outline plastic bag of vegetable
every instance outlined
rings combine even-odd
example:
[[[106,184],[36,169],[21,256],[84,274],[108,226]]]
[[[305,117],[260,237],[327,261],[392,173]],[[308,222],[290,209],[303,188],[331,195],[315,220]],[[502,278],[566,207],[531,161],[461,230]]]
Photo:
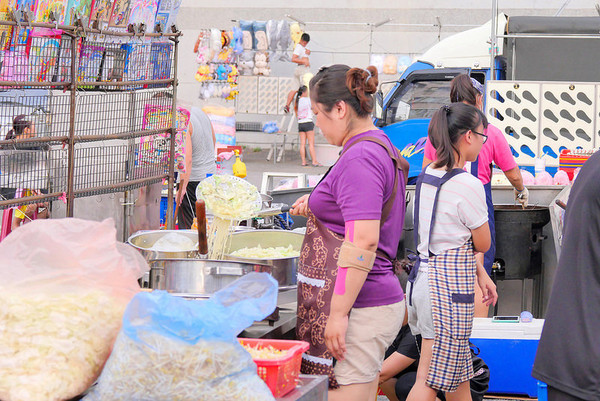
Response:
[[[147,401],[179,400],[208,401],[266,401],[274,399],[269,389],[257,374],[257,368],[250,355],[237,341],[236,336],[256,320],[260,320],[272,313],[276,304],[278,287],[276,281],[267,273],[250,273],[214,294],[210,300],[188,300],[172,296],[164,291],[137,294],[127,307],[123,320],[123,325],[98,383],[83,400],[88,401],[142,400]]]
[[[17,229],[0,243],[0,350],[0,399],[4,401],[48,401],[70,399],[84,392],[99,376],[121,326],[122,317],[127,304],[139,289],[137,280],[149,266],[135,249],[116,241],[116,231],[112,220],[97,222],[75,219],[56,219],[52,220],[36,220]]]

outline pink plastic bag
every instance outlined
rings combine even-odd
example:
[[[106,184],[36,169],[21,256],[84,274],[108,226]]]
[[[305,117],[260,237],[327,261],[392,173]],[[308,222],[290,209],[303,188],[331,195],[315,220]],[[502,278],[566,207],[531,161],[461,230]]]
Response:
[[[547,172],[543,171],[535,177],[535,185],[544,185],[546,186],[553,185],[553,179],[551,175]]]
[[[554,175],[553,180],[554,185],[569,185],[570,181],[567,172],[566,172],[562,170],[558,170],[556,174]]]
[[[524,186],[530,186],[535,184],[535,179],[534,177],[529,171],[525,170],[521,170],[521,174],[523,179],[523,182]]]
[[[2,325],[0,339],[0,399],[7,401],[63,400],[72,398],[82,393],[97,379],[108,356],[120,327],[125,306],[139,290],[137,279],[148,269],[148,265],[136,250],[116,240],[116,230],[112,219],[99,222],[76,219],[34,220],[16,229],[0,243],[0,319]]]

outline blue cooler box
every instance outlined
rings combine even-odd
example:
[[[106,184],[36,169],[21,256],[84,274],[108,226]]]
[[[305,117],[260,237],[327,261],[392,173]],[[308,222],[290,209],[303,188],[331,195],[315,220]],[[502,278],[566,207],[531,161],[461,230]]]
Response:
[[[537,348],[545,319],[534,319],[529,323],[518,323],[492,322],[492,318],[475,318],[471,338],[471,342],[480,349],[480,356],[490,368],[490,380],[488,393],[513,394],[524,394],[530,397],[537,397],[538,391],[537,380],[532,377],[531,373]]]

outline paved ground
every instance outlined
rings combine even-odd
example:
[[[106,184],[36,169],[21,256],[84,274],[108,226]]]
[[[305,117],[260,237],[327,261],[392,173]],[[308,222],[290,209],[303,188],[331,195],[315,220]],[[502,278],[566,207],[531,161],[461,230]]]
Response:
[[[273,160],[267,162],[266,158],[269,152],[267,148],[252,147],[248,146],[243,151],[243,159],[247,168],[247,180],[251,183],[255,185],[260,189],[264,172],[286,173],[302,173],[310,175],[324,174],[329,167],[314,167],[310,166],[306,167],[301,166],[301,161],[298,151],[287,150],[285,156],[285,161],[273,164]]]

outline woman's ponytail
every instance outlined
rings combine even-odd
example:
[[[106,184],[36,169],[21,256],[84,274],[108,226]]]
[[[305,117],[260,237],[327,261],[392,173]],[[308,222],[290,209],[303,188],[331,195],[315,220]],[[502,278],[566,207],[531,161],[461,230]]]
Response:
[[[429,140],[436,151],[437,160],[433,165],[438,168],[443,167],[448,170],[452,169],[456,164],[456,159],[455,154],[460,157],[457,144],[461,136],[470,130],[475,130],[480,125],[487,127],[487,119],[480,110],[472,106],[462,103],[454,103],[450,105],[445,105],[435,112],[431,119],[428,129],[428,134]]]
[[[365,69],[359,68],[351,68],[345,65],[338,64],[328,67],[324,67],[311,79],[310,84],[311,97],[318,103],[324,105],[325,111],[329,112],[337,102],[343,101],[348,104],[355,112],[359,118],[367,118],[372,112],[374,108],[374,101],[373,94],[377,91],[378,85],[378,75],[376,67],[370,66]]]

